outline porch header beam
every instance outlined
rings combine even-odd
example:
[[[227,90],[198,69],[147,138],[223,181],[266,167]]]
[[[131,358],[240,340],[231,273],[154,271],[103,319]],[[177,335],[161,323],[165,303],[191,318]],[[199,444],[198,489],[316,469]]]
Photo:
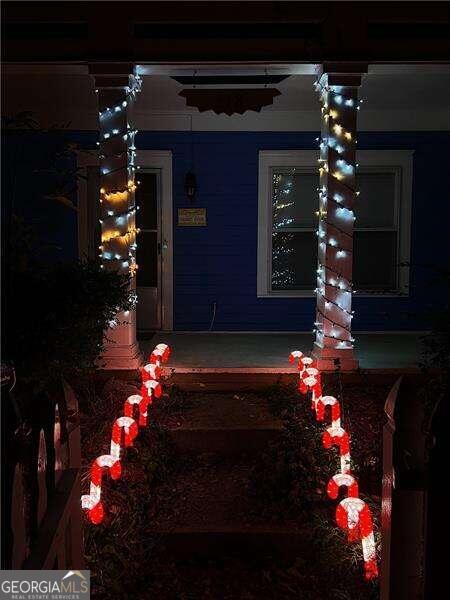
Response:
[[[173,62],[232,61],[248,61],[320,63],[326,60],[347,61],[355,58],[372,62],[450,62],[450,21],[447,2],[410,2],[405,12],[405,2],[232,2],[202,2],[3,2],[3,59],[10,62],[45,61],[111,62],[116,61],[143,63]],[[106,45],[104,31],[109,41]]]

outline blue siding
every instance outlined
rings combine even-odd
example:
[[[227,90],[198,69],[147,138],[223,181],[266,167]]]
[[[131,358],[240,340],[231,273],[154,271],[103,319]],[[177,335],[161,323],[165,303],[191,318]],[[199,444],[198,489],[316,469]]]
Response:
[[[311,330],[314,317],[314,299],[256,298],[257,240],[257,204],[258,154],[259,150],[308,149],[316,148],[317,133],[221,132],[141,132],[136,141],[141,149],[168,149],[173,151],[174,185],[174,215],[178,207],[188,206],[183,187],[185,173],[190,169],[193,155],[198,187],[196,206],[207,206],[208,228],[179,228],[174,225],[174,323],[177,330],[204,330],[210,326],[212,302],[217,301],[216,330]],[[414,149],[414,164],[412,210],[411,294],[405,298],[354,298],[354,330],[419,330],[428,327],[427,312],[445,301],[437,284],[427,285],[433,276],[425,265],[447,265],[450,257],[445,234],[439,238],[435,232],[437,220],[447,223],[450,217],[449,198],[443,196],[435,169],[436,157],[443,166],[450,160],[450,134],[436,132],[359,133],[359,149]]]
[[[217,301],[216,330],[311,330],[314,317],[314,299],[256,298],[257,240],[257,210],[258,154],[259,150],[315,149],[317,133],[247,132],[140,132],[137,138],[137,148],[173,151],[174,221],[179,207],[189,206],[184,190],[184,175],[193,167],[197,176],[198,192],[195,206],[207,207],[208,227],[201,228],[174,227],[174,327],[178,330],[208,330],[212,314],[211,305]],[[448,265],[450,257],[445,229],[442,235],[435,235],[439,222],[446,224],[450,221],[450,204],[447,190],[439,190],[442,182],[438,175],[436,161],[444,168],[450,161],[450,135],[446,132],[359,133],[359,149],[413,149],[414,155],[411,245],[411,290],[409,298],[354,298],[354,330],[420,330],[429,326],[426,312],[447,302],[437,284],[428,285],[433,276],[426,265]],[[76,221],[64,211],[55,234],[64,255],[76,255]],[[75,140],[92,146],[96,138],[95,132],[72,134]],[[34,201],[25,211],[37,215],[40,209]],[[28,157],[39,150],[36,145],[26,151]]]

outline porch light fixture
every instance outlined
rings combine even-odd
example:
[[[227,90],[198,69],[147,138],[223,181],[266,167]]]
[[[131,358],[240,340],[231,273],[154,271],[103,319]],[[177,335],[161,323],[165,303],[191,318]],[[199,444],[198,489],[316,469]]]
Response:
[[[190,171],[186,174],[185,179],[185,191],[188,198],[191,202],[193,202],[195,198],[197,191],[197,185],[196,178],[195,174],[191,171]]]

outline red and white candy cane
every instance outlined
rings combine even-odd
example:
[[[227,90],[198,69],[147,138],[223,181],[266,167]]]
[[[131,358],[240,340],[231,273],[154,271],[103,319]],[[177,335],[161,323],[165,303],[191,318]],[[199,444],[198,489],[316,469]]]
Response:
[[[116,419],[113,425],[110,452],[111,456],[119,460],[121,456],[122,446],[122,437],[124,447],[132,446],[134,440],[138,433],[138,425],[136,421],[130,417],[123,416]]]
[[[135,394],[128,397],[124,405],[124,416],[134,418],[135,408],[138,407],[138,422],[139,426],[145,426],[147,423],[147,415],[148,417],[147,409],[149,402],[148,397],[137,394]]]
[[[167,362],[170,356],[171,352],[170,347],[166,344],[161,343],[157,345],[151,354],[149,360],[150,363],[157,364]]]
[[[161,367],[157,364],[148,364],[141,368],[141,377],[142,381],[154,380],[158,380],[160,377],[162,372]]]
[[[322,436],[322,440],[324,447],[328,449],[335,445],[338,447],[340,455],[341,473],[350,473],[350,441],[348,433],[341,427],[337,427],[335,428],[331,427],[326,429]]]
[[[351,474],[347,473],[338,473],[331,478],[328,483],[327,488],[327,495],[332,499],[337,499],[339,492],[340,488],[345,487],[347,488],[347,497],[352,497],[357,498],[359,495],[359,491],[358,484],[355,478]]]
[[[102,482],[103,476],[107,470],[113,480],[119,479],[121,475],[121,465],[119,460],[110,455],[102,455],[94,460],[91,467],[91,477],[90,490],[89,494],[81,496],[81,502],[82,508],[88,511],[88,519],[94,524],[98,524],[102,522],[104,517],[104,509],[101,500]]]
[[[160,398],[162,394],[162,388],[161,384],[157,381],[153,380],[143,381],[143,386],[146,390],[146,392],[150,398],[150,404],[152,396],[157,397],[155,398]]]
[[[338,428],[341,426],[340,415],[340,406],[339,402],[335,397],[331,396],[321,396],[318,400],[316,404],[316,419],[319,421],[323,421],[325,417],[326,406],[331,406],[331,418],[332,422],[331,427],[334,428]]]
[[[300,351],[293,351],[288,358],[291,363],[298,359],[299,379],[298,389],[303,394],[312,391],[312,408],[316,413],[316,417],[319,422],[324,420],[327,405],[331,407],[331,417],[332,425],[323,432],[322,441],[325,448],[329,448],[334,445],[338,447],[340,455],[340,472],[333,476],[328,483],[327,493],[330,498],[337,499],[341,487],[347,487],[347,497],[340,502],[336,510],[336,519],[339,526],[348,532],[349,541],[361,539],[363,552],[366,578],[371,579],[378,576],[375,544],[371,512],[368,506],[358,497],[359,491],[357,481],[350,472],[350,439],[348,434],[341,426],[341,413],[339,400],[331,396],[322,396],[321,376],[312,359],[304,356]]]
[[[307,377],[306,370],[310,365],[314,362],[312,358],[303,356],[300,360],[298,364],[298,368],[300,372],[299,377],[299,383],[298,387],[299,391],[303,394],[307,393],[308,389],[304,382],[304,378]]]
[[[348,497],[342,500],[338,505],[336,511],[336,521],[339,527],[347,531],[349,542],[361,539],[363,553],[366,579],[372,579],[378,576],[378,571],[376,557],[376,550],[371,511],[367,504],[359,498]]]
[[[291,363],[295,363],[297,360],[297,366],[300,370],[300,361],[303,355],[303,353],[302,352],[298,350],[295,350],[291,352],[289,356],[289,362]]]
[[[93,524],[98,524],[102,522],[104,517],[104,509],[101,501],[102,483],[103,474],[108,470],[112,479],[118,479],[121,475],[121,465],[120,461],[123,447],[131,446],[138,433],[139,426],[145,426],[147,422],[147,409],[154,396],[158,398],[162,395],[162,387],[158,380],[161,374],[160,364],[169,360],[171,350],[167,344],[158,344],[152,353],[150,359],[150,364],[145,365],[141,370],[142,385],[140,394],[135,394],[128,397],[124,404],[124,416],[119,417],[113,424],[111,437],[110,454],[97,457],[91,467],[91,474],[90,493],[81,497],[82,508],[88,511],[88,517]],[[133,417],[137,406],[139,410],[138,422]]]
[[[322,390],[320,373],[317,368],[313,367],[307,367],[304,371],[301,377],[302,385],[306,387],[306,390],[312,391],[311,408],[315,410],[318,401],[322,394]]]

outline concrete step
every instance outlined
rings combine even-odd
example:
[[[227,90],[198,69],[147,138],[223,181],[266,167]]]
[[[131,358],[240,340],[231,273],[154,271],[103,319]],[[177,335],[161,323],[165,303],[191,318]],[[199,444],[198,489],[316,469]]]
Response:
[[[263,451],[270,442],[278,438],[282,431],[282,423],[271,415],[267,401],[256,394],[241,392],[237,394],[225,393],[186,393],[181,407],[171,405],[165,406],[163,402],[155,404],[154,417],[167,428],[174,443],[180,454],[215,453],[226,457],[243,453],[255,454]]]
[[[295,368],[289,367],[282,371],[278,369],[262,368],[249,369],[245,368],[215,369],[176,369],[168,366],[163,369],[165,375],[171,383],[176,385],[183,390],[192,392],[196,391],[205,392],[232,392],[259,391],[276,384],[287,384],[296,382],[298,378],[298,373]]]
[[[218,460],[207,454],[182,465],[169,481],[157,487],[149,518],[153,534],[162,541],[167,551],[179,558],[232,554],[245,554],[294,556],[308,551],[311,539],[305,523],[292,519],[281,522],[262,516],[255,507],[255,492],[252,487],[251,474],[256,459],[247,456]]]

